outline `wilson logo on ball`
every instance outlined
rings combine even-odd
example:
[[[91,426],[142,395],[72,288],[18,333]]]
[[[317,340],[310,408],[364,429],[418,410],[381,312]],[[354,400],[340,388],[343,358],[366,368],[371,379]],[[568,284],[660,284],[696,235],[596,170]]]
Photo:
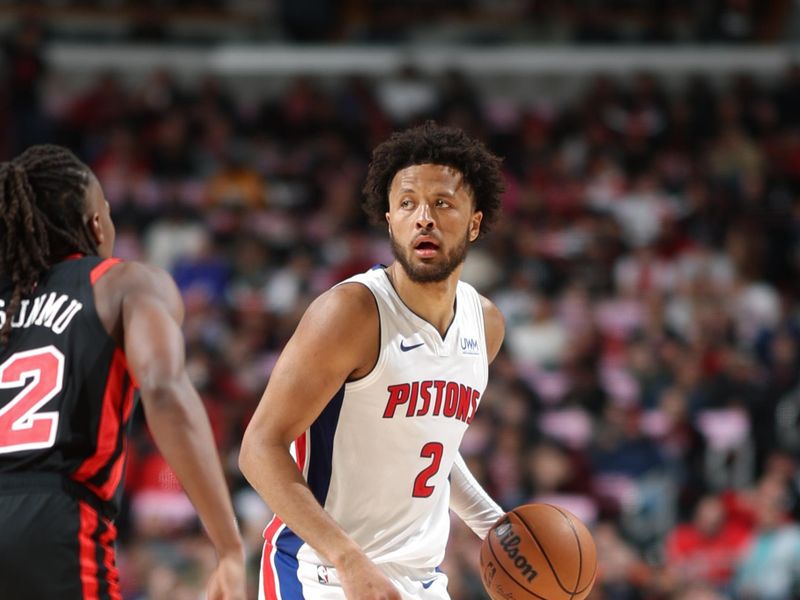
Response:
[[[519,545],[521,540],[519,536],[515,534],[509,523],[503,523],[494,530],[499,539],[500,546],[508,557],[512,559],[513,564],[523,577],[526,577],[529,584],[538,575],[537,571],[532,566],[524,555],[520,554]]]

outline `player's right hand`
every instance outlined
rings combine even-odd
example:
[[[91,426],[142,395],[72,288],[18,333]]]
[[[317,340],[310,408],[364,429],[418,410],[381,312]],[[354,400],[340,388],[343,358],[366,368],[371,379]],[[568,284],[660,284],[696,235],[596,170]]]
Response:
[[[401,600],[400,594],[397,589],[372,561],[362,554],[351,558],[344,564],[337,567],[337,572],[347,600]]]

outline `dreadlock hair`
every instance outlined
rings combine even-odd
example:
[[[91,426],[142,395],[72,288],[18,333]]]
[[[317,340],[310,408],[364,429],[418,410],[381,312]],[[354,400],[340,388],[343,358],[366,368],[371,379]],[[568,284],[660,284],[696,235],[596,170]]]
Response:
[[[481,224],[481,235],[487,232],[499,214],[501,197],[504,190],[504,184],[500,169],[501,159],[490,152],[481,141],[470,138],[461,130],[437,125],[434,121],[427,121],[422,125],[396,133],[374,149],[363,190],[365,197],[363,208],[375,224],[385,223],[384,216],[389,207],[388,198],[390,185],[397,172],[412,165],[433,164],[454,168],[461,174],[472,193],[476,210],[484,212]]]
[[[5,344],[10,334],[11,322],[23,298],[32,293],[42,273],[60,259],[72,253],[97,254],[97,246],[84,221],[86,194],[91,175],[91,170],[66,148],[54,145],[38,145],[29,148],[14,160],[0,164],[0,276],[10,279],[13,289],[6,311],[6,320],[0,332],[0,345]]]

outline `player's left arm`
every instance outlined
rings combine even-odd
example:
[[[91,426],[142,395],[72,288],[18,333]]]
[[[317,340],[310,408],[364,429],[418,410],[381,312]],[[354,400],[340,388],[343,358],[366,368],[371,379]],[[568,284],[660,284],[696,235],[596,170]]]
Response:
[[[483,540],[492,526],[504,513],[503,509],[490,497],[471,473],[459,451],[451,470],[450,477],[451,492],[450,497],[450,507],[471,530]]]
[[[502,509],[486,492],[471,473],[459,452],[451,470],[450,479],[451,488],[450,503],[451,508],[482,540],[486,535],[491,527],[504,513]],[[498,353],[504,337],[505,328],[503,315],[492,302],[481,296],[481,301],[484,319],[486,348],[488,361],[492,361]]]
[[[485,338],[487,357],[489,363],[493,362],[499,351],[503,341],[505,333],[505,320],[503,315],[494,303],[482,296],[480,296],[481,303],[484,320]]]

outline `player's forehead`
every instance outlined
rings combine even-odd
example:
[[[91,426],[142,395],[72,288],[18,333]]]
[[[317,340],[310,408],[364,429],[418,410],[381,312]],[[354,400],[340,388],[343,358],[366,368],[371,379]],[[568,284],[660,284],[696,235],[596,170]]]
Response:
[[[449,166],[429,163],[406,166],[395,173],[390,186],[390,194],[406,191],[416,191],[422,188],[432,189],[454,195],[465,188],[463,176],[459,170]]]

